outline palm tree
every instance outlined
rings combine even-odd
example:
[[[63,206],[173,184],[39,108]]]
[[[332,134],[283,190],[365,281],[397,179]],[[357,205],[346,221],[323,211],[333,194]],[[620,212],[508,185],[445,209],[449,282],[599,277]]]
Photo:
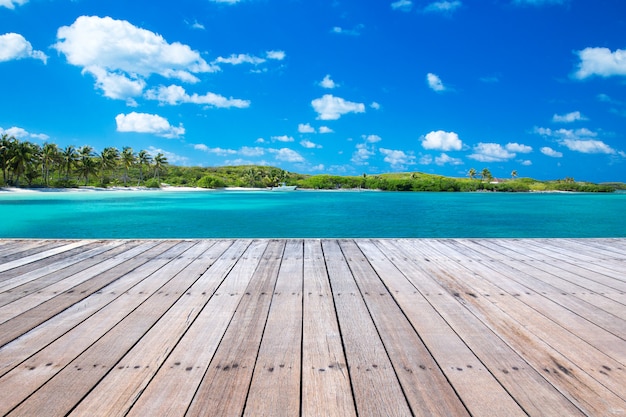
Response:
[[[468,172],[468,176],[473,180],[476,176],[477,175],[477,171],[473,168],[471,168]]]
[[[88,186],[89,176],[96,171],[96,163],[93,158],[94,156],[93,147],[86,145],[81,147],[78,151],[80,158],[80,163],[78,168],[80,175],[84,177],[85,181],[85,186]]]
[[[481,171],[481,181],[485,180],[485,179],[489,180],[492,178],[493,178],[491,173],[490,173],[489,169],[485,168]]]
[[[0,164],[2,168],[3,174],[3,184],[7,185],[8,179],[8,171],[10,167],[10,159],[12,158],[13,150],[17,143],[16,138],[7,134],[3,134],[0,138]]]
[[[123,179],[124,181],[124,185],[126,188],[128,177],[128,172],[136,160],[136,156],[133,151],[131,147],[124,147],[121,154],[121,159],[124,170],[124,175]]]
[[[140,173],[139,181],[138,182],[138,186],[143,180],[143,167],[145,166],[149,166],[152,160],[152,158],[148,152],[144,150],[141,150],[137,155],[137,161],[139,165]]]
[[[78,155],[74,146],[68,144],[63,150],[61,154],[62,168],[65,168],[66,180],[69,180],[70,175],[72,167],[74,166],[77,160]]]
[[[160,178],[160,173],[164,168],[164,167],[167,163],[167,159],[164,155],[163,153],[159,153],[153,158],[154,164],[154,176],[158,181]]]
[[[518,174],[516,170],[513,170],[511,174],[511,176],[514,180],[518,175]]]
[[[120,155],[118,149],[114,147],[107,147],[102,150],[99,156],[99,165],[102,185],[106,184],[105,183],[105,175],[108,170],[113,170],[117,165]]]
[[[49,182],[50,172],[51,168],[60,160],[60,154],[57,144],[45,143],[40,156],[43,180],[45,185],[49,187]]]
[[[29,168],[31,168],[36,156],[36,149],[35,145],[26,141],[18,142],[14,148],[12,157],[10,161],[10,165],[14,173],[16,174],[15,185],[19,187],[19,181],[22,174],[26,173]]]

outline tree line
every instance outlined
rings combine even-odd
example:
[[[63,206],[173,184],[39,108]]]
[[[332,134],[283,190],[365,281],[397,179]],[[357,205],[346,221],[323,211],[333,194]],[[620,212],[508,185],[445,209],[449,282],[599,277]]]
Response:
[[[72,145],[61,148],[53,143],[38,144],[27,141],[22,141],[3,133],[0,137],[0,167],[2,171],[2,186],[43,186],[68,187],[78,185],[93,185],[106,186],[112,183],[152,186],[157,186],[168,162],[162,152],[154,156],[145,150],[135,151],[130,147],[124,147],[121,151],[114,147],[106,147],[97,153],[92,147],[87,145],[77,148]]]

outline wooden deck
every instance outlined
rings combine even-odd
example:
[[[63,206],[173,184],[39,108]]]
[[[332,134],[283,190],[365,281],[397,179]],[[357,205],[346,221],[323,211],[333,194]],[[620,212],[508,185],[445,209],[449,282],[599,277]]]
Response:
[[[34,241],[0,240],[0,415],[21,416],[364,416],[626,416],[626,239],[516,239],[305,240],[194,240]]]

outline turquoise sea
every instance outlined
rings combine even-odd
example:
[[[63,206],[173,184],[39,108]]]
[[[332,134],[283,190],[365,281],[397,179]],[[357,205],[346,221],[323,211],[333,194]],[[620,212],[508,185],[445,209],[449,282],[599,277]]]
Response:
[[[386,237],[435,238],[440,237],[626,237],[626,193],[604,194],[542,193],[427,193],[294,191],[290,192],[248,191],[167,192],[161,191],[98,191],[94,192],[45,192],[23,193],[0,192],[0,238],[191,238]]]

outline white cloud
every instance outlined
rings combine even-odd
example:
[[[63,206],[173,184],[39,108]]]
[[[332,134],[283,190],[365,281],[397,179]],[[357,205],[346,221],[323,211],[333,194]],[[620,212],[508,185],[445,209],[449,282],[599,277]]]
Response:
[[[446,88],[443,84],[441,80],[437,75],[432,73],[428,73],[426,77],[429,88],[430,88],[434,91],[438,92],[442,92],[446,90]]]
[[[287,54],[283,51],[277,50],[270,50],[272,51],[267,51],[266,54],[267,59],[276,60],[281,61],[285,59],[286,55]]]
[[[203,144],[196,144],[198,145],[194,145],[194,149],[199,150],[201,150],[205,152],[215,154],[220,156],[224,156],[233,155],[239,153],[235,150],[231,149],[218,148],[220,147],[215,148],[211,148]]]
[[[192,23],[188,23],[190,27],[191,28],[197,30],[205,30],[205,26],[204,25],[200,23],[197,20]]]
[[[408,165],[415,165],[415,156],[410,154],[405,153],[404,151],[387,149],[383,148],[379,148],[379,151],[385,156],[384,161],[390,164],[391,167],[395,169],[402,169]]]
[[[290,136],[284,135],[280,135],[282,136],[272,136],[271,139],[274,143],[274,141],[285,142],[294,142],[294,138]]]
[[[561,140],[568,139],[577,140],[583,138],[593,138],[598,136],[598,134],[586,128],[574,129],[563,129],[553,130],[549,128],[535,127],[533,132],[543,136],[556,138]]]
[[[0,0],[0,7],[5,7],[9,9],[14,9],[16,5],[20,6],[25,4],[29,1],[27,0]]]
[[[218,108],[229,108],[233,107],[240,108],[246,108],[250,106],[250,101],[241,99],[229,98],[210,92],[203,95],[199,95],[195,93],[191,95],[187,94],[183,87],[175,85],[171,85],[167,87],[163,86],[146,91],[145,97],[150,100],[158,100],[161,104],[178,105],[184,103],[200,104]]]
[[[261,156],[265,154],[265,150],[263,148],[259,147],[247,147],[245,146],[240,149],[240,153],[244,156],[248,157]]]
[[[372,102],[370,105],[370,109],[371,108],[375,110],[379,110],[381,107],[381,105],[380,104],[376,102]]]
[[[30,42],[27,41],[22,35],[15,33],[7,33],[0,36],[0,62],[29,58],[38,59],[45,63],[47,62],[47,55],[41,51],[34,50]]]
[[[540,150],[543,154],[548,156],[556,158],[560,158],[563,157],[563,154],[549,147],[542,147]]]
[[[601,141],[597,140],[581,140],[565,139],[560,143],[565,146],[569,149],[577,152],[594,154],[598,153],[609,154],[614,154],[617,152],[608,145]]]
[[[482,162],[494,162],[505,161],[509,159],[513,158],[517,155],[511,152],[504,148],[500,144],[494,143],[481,143],[476,144],[473,149],[474,153],[468,156],[470,158]]]
[[[227,4],[232,5],[240,2],[243,0],[208,0],[211,2],[223,4]]]
[[[5,134],[10,137],[13,137],[20,140],[29,140],[33,139],[40,140],[44,141],[49,139],[49,136],[45,134],[41,134],[33,133],[29,132],[22,128],[16,126],[6,129],[0,128],[0,136]]]
[[[267,61],[263,58],[258,57],[247,54],[233,54],[226,58],[222,57],[218,57],[213,63],[236,65],[240,65],[245,63],[248,64],[258,65]]]
[[[356,150],[353,154],[351,160],[354,164],[361,165],[367,165],[369,158],[375,154],[375,152],[369,148],[369,146],[365,143],[361,143],[356,145]]]
[[[573,75],[574,78],[582,80],[594,76],[608,77],[615,76],[626,76],[626,50],[622,50],[618,49],[614,52],[607,48],[595,47],[590,47],[576,52],[581,61],[578,65],[578,69]]]
[[[311,103],[314,109],[318,114],[318,119],[325,120],[338,120],[342,115],[350,113],[365,113],[365,107],[363,103],[359,103],[351,102],[329,94],[325,94],[322,98],[314,99]]]
[[[410,11],[413,5],[412,1],[408,0],[399,0],[392,3],[391,2],[391,7],[393,10]]]
[[[424,8],[424,12],[451,13],[453,12],[462,6],[461,1],[455,0],[453,1],[440,1],[431,3]]]
[[[574,111],[576,112],[572,112],[562,115],[554,114],[553,117],[552,121],[558,123],[569,123],[577,121],[581,121],[588,120],[587,118],[580,113],[580,111]]]
[[[280,161],[291,162],[293,163],[298,162],[304,162],[305,160],[299,153],[291,149],[285,148],[279,149],[269,149],[270,152],[276,154],[275,159]]]
[[[318,148],[322,148],[322,146],[311,141],[307,139],[303,139],[305,140],[300,141],[300,145],[304,147],[309,149]]]
[[[328,89],[333,89],[337,87],[337,84],[329,77],[331,76],[327,74],[324,78],[319,84],[322,87]]]
[[[326,126],[321,126],[319,129],[319,133],[322,134],[334,133],[334,131],[330,128]]]
[[[530,166],[532,165],[532,161],[528,160],[520,160],[522,161],[518,161],[521,165],[526,166]]]
[[[149,133],[168,138],[174,138],[179,137],[185,134],[185,130],[181,123],[180,127],[171,126],[168,120],[158,115],[152,114],[132,112],[128,114],[119,114],[115,117],[118,132],[126,132]]]
[[[301,133],[315,133],[315,129],[309,124],[308,123],[306,124],[299,124],[298,127],[298,132]]]
[[[422,144],[423,149],[430,149],[446,151],[455,150],[461,150],[463,145],[457,133],[453,132],[447,132],[439,130],[440,131],[432,131],[421,138]]]
[[[124,94],[138,96],[148,77],[155,74],[192,83],[200,81],[195,74],[219,71],[218,68],[207,63],[197,51],[192,50],[189,46],[176,42],[170,44],[161,36],[150,31],[139,28],[126,21],[113,19],[109,17],[102,18],[95,16],[80,16],[72,25],[59,28],[54,48],[65,55],[69,63],[83,68],[83,72],[91,73],[97,80],[97,86],[103,90],[107,97],[125,99]]]
[[[149,154],[153,157],[160,153],[166,157],[169,164],[182,165],[187,165],[189,161],[188,157],[181,156],[171,152],[152,146],[150,146],[147,150]]]
[[[363,140],[368,143],[376,143],[381,141],[382,139],[380,136],[376,135],[362,135]]]
[[[505,145],[506,150],[507,150],[514,153],[529,153],[533,151],[532,147],[526,145],[515,143],[509,143]]]
[[[435,158],[435,163],[440,166],[447,165],[445,164],[454,165],[462,165],[463,163],[462,159],[451,157],[443,152],[441,155]]]

